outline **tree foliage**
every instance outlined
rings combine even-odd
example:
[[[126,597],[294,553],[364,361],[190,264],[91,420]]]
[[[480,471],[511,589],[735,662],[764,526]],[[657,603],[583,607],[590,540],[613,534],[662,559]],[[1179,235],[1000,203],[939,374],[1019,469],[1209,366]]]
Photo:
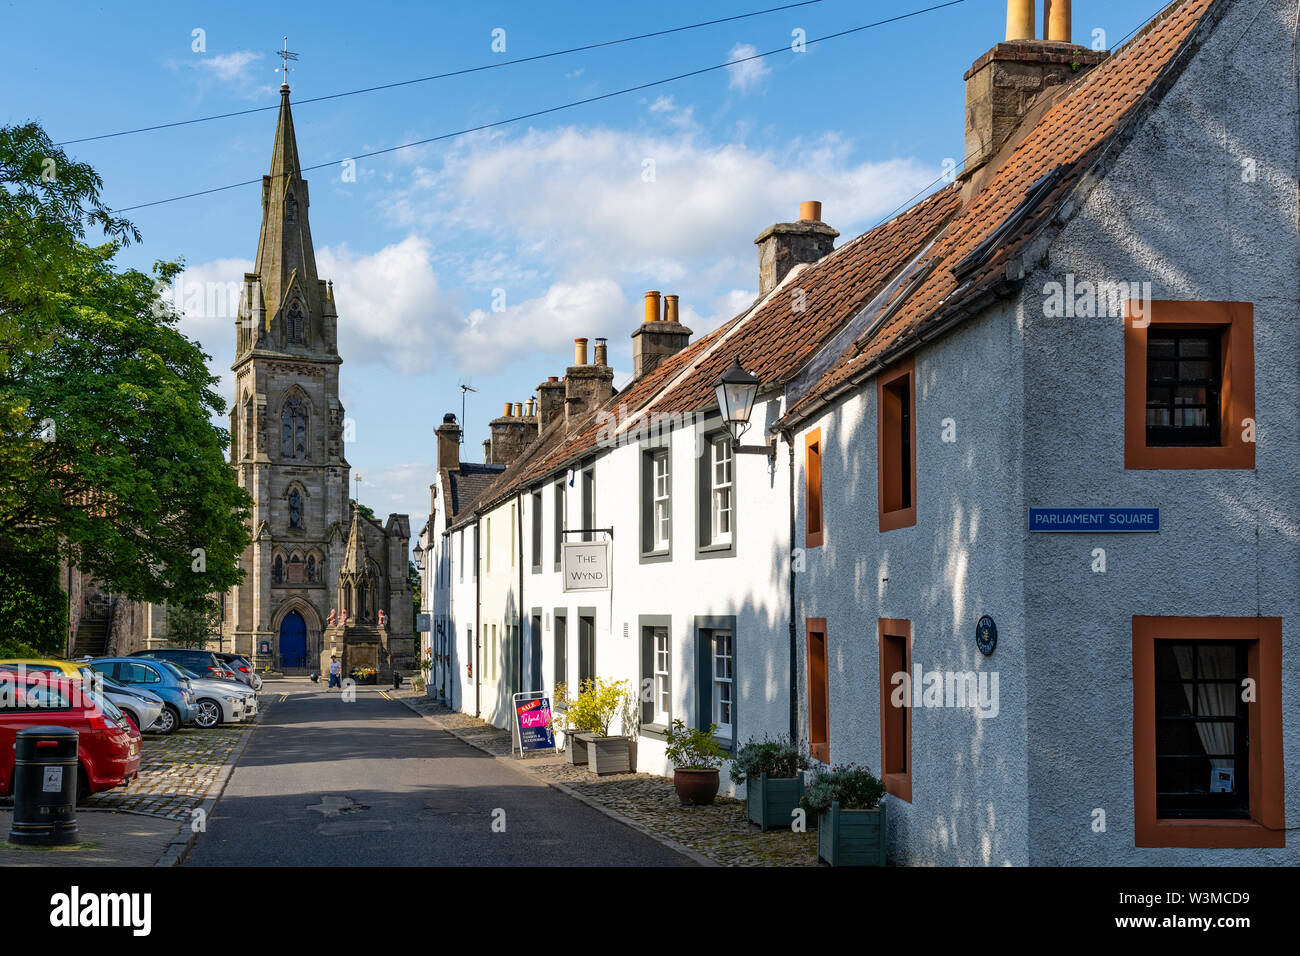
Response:
[[[69,629],[69,616],[66,596],[60,585],[58,562],[47,555],[29,555],[0,547],[0,621],[4,622],[4,637],[0,639],[0,658],[55,655],[62,656]],[[22,653],[26,649],[39,653]]]
[[[248,542],[248,498],[223,458],[229,435],[212,421],[226,410],[200,347],[177,330],[179,316],[158,293],[182,269],[178,262],[158,262],[151,276],[134,269],[118,270],[112,260],[123,243],[139,238],[135,230],[99,202],[100,179],[89,167],[70,161],[36,125],[0,129],[0,446],[0,520],[8,546],[21,553],[63,556],[125,598],[199,607],[240,580],[236,560]],[[87,223],[97,226],[110,240],[95,247],[82,241]]]
[[[169,646],[205,648],[210,641],[218,641],[221,636],[220,607],[214,599],[197,606],[189,606],[173,605],[168,608],[167,621],[167,639]]]

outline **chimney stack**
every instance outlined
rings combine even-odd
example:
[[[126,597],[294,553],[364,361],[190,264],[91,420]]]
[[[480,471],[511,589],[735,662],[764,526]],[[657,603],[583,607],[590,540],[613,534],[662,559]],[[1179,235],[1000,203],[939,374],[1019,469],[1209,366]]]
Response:
[[[556,376],[551,376],[545,381],[537,386],[537,402],[538,426],[539,432],[546,429],[555,421],[556,417],[564,414],[565,386]]]
[[[443,424],[436,429],[437,457],[437,468],[440,470],[459,471],[459,463],[460,428],[453,413],[445,413],[443,420]]]
[[[516,460],[530,442],[529,427],[522,415],[522,403],[505,402],[503,415],[489,423],[491,438],[491,463],[508,466]]]
[[[816,262],[833,251],[834,239],[840,234],[821,220],[821,202],[805,201],[801,205],[799,222],[778,223],[768,227],[754,240],[758,248],[759,262],[760,296],[765,296],[778,286],[791,269],[798,264]]]
[[[633,366],[634,378],[638,379],[651,371],[666,358],[679,352],[688,345],[692,331],[679,323],[678,295],[663,296],[663,313],[659,312],[661,297],[659,291],[647,291],[645,295],[644,321],[632,334],[633,344]]]
[[[488,438],[483,441],[483,456],[485,464],[492,464],[491,451],[491,442]]]
[[[587,365],[587,338],[575,338],[575,365],[567,369],[564,381],[565,392],[564,396],[567,430],[571,434],[582,419],[605,403],[614,393],[613,384],[613,370],[602,362],[604,350],[603,340],[597,340],[597,362]]]
[[[1057,86],[1070,82],[1107,58],[1108,53],[1071,43],[1071,10],[1069,0],[1045,0],[1045,39],[1036,39],[1034,0],[1008,0],[1006,39],[977,59],[966,74],[965,147],[966,159],[963,175],[966,179],[988,162],[1011,137],[1025,116],[1046,92]]]

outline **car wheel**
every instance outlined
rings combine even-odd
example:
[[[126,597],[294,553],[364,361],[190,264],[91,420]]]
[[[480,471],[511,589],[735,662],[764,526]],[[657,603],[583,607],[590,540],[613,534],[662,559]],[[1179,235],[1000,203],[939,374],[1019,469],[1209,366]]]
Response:
[[[203,729],[208,729],[216,726],[221,723],[222,713],[220,706],[217,702],[210,699],[200,699],[197,704],[197,712],[195,720],[196,725]]]
[[[129,710],[121,709],[123,714],[128,720],[131,723],[132,727],[137,733],[140,732],[140,721],[137,715]]]
[[[150,727],[150,731],[162,735],[168,735],[174,732],[181,724],[180,714],[172,705],[167,704]]]
[[[252,682],[252,687],[254,691],[259,691],[262,689],[263,683],[262,679],[256,675],[253,675]]]

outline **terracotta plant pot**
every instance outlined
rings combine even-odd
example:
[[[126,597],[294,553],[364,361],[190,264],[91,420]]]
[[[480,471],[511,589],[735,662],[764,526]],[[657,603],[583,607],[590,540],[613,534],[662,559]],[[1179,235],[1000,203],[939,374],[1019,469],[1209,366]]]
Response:
[[[682,806],[706,806],[712,804],[719,788],[719,771],[715,769],[692,769],[680,768],[674,770],[673,780],[675,789]]]

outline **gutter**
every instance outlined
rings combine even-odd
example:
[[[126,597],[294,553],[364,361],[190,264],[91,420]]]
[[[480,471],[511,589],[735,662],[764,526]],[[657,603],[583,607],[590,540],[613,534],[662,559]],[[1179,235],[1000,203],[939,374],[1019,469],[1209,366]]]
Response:
[[[794,482],[794,446],[793,435],[788,428],[781,428],[780,437],[787,443],[789,476],[788,481],[789,546],[790,564],[788,587],[789,597],[789,618],[788,633],[790,689],[789,694],[789,732],[792,741],[798,739],[798,714],[799,708],[798,691],[797,632],[796,578],[795,562],[793,558],[795,545],[796,521]]]
[[[481,557],[482,549],[480,545],[481,534],[480,527],[480,519],[476,513],[473,524],[475,531],[474,563],[475,567],[475,588],[476,592],[475,609],[476,613],[474,625],[474,656],[471,666],[477,665],[482,656],[481,651],[481,617],[482,603],[481,590],[482,580]],[[481,668],[475,668],[474,673],[475,717],[479,719],[481,712]]]
[[[517,677],[518,685],[514,692],[522,692],[524,688],[523,654],[524,638],[523,624],[525,619],[523,546],[522,521],[522,493],[516,493],[516,535],[519,596],[517,610],[519,639],[517,643],[516,653],[517,657]]]

